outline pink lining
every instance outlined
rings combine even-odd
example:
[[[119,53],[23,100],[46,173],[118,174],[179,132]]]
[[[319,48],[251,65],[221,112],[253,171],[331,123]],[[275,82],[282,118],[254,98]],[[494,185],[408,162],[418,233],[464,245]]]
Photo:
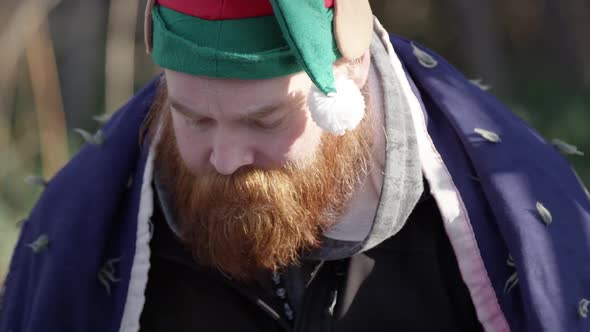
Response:
[[[432,194],[436,201],[442,216],[445,229],[457,258],[460,271],[464,281],[468,288],[475,307],[478,318],[485,331],[496,332],[508,332],[510,328],[502,311],[483,262],[476,239],[474,235],[466,208],[454,183],[451,176],[427,131],[423,111],[417,97],[411,88],[401,63],[394,50],[387,33],[376,18],[375,21],[375,29],[389,53],[394,72],[400,80],[404,93],[408,98],[413,119],[417,134],[420,157],[424,174],[430,185]]]

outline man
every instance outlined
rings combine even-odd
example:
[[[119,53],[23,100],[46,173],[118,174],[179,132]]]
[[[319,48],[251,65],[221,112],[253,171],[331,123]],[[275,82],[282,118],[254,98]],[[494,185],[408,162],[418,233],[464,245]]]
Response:
[[[590,266],[590,202],[574,173],[559,154],[493,98],[468,81],[440,57],[410,41],[388,35],[371,14],[367,1],[275,0],[194,1],[160,0],[149,3],[146,18],[147,46],[154,60],[165,72],[141,91],[102,128],[103,143],[86,146],[50,183],[25,224],[11,264],[0,320],[0,331],[578,331],[589,330]]]

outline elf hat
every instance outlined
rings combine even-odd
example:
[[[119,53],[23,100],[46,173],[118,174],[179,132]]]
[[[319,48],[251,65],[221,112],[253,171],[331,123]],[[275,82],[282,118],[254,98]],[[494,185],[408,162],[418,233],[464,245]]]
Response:
[[[364,98],[354,82],[350,80],[335,81],[332,65],[342,57],[351,60],[359,58],[369,47],[373,26],[373,18],[368,0],[148,0],[145,21],[145,38],[147,51],[151,54],[155,63],[162,67],[195,75],[220,78],[263,79],[278,77],[305,71],[314,83],[308,101],[313,120],[323,129],[334,134],[342,135],[348,130],[354,129],[363,118],[365,106]]]

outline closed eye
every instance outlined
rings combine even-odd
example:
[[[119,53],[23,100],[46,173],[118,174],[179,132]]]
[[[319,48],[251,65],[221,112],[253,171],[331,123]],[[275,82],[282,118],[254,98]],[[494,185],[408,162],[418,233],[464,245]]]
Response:
[[[210,118],[186,118],[185,116],[185,118],[190,126],[203,128],[204,127],[209,127],[215,124],[215,120],[214,120]]]
[[[247,124],[255,129],[259,129],[267,131],[274,131],[279,130],[283,128],[285,123],[286,122],[284,116],[279,119],[270,121],[256,120],[249,120]]]

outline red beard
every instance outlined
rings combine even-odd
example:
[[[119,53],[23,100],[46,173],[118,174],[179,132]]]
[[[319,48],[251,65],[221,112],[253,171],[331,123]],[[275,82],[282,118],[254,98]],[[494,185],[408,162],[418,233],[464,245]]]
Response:
[[[199,264],[216,268],[234,279],[251,280],[259,270],[278,270],[292,264],[297,264],[302,253],[319,245],[320,235],[342,215],[346,202],[366,177],[372,144],[372,130],[370,116],[366,116],[358,128],[342,136],[324,135],[314,160],[304,165],[291,165],[275,170],[244,168],[229,176],[209,173],[195,174],[186,167],[179,153],[168,108],[162,102],[163,131],[157,150],[155,165],[165,190],[170,192],[184,243],[191,251]]]

